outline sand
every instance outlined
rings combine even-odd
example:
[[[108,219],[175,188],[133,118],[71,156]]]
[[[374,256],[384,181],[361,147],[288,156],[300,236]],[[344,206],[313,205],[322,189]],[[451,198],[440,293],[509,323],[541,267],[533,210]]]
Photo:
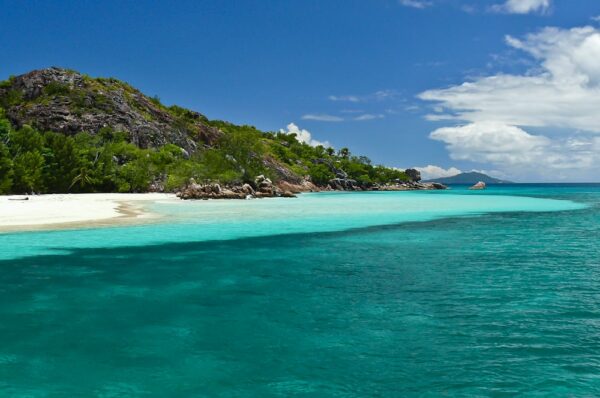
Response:
[[[150,202],[163,201],[180,201],[172,194],[149,193],[139,194],[62,194],[31,196],[26,200],[19,200],[27,197],[22,195],[6,196],[0,196],[0,232],[71,227],[80,227],[126,223],[151,219],[158,216],[148,211],[146,207]]]

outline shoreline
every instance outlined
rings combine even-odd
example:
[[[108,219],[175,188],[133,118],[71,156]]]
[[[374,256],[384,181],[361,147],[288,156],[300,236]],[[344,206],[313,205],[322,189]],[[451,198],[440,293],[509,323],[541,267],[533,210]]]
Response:
[[[79,194],[8,195],[0,195],[0,234],[8,233],[105,227],[129,225],[137,225],[155,221],[161,218],[161,214],[151,212],[147,207],[148,204],[164,201],[175,203],[185,202],[174,193],[85,193]],[[295,193],[320,192],[358,192],[356,191],[325,189],[312,189],[314,190],[295,191]],[[371,191],[389,191],[422,190],[391,187]],[[200,197],[192,200],[229,200],[218,197]],[[285,197],[273,194],[263,196],[263,198],[272,198]]]
[[[145,208],[146,204],[161,201],[180,201],[174,194],[156,193],[124,194],[114,193],[98,193],[94,194],[74,194],[18,195],[0,196],[0,234],[5,233],[60,229],[69,229],[137,224],[158,219],[161,215],[150,212]],[[27,197],[29,200],[19,200]]]

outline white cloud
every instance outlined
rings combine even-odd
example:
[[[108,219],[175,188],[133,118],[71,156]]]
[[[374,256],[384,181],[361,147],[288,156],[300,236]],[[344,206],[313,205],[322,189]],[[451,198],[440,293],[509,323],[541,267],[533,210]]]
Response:
[[[447,169],[434,165],[429,165],[422,167],[413,167],[421,172],[422,179],[425,180],[440,178],[445,177],[450,177],[462,173],[462,171],[455,167],[451,167]]]
[[[361,115],[356,117],[352,120],[361,121],[366,121],[371,120],[384,118],[385,116],[382,114],[363,114]]]
[[[373,95],[369,96],[378,101],[382,101],[394,98],[398,96],[398,93],[394,90],[379,90],[372,94]]]
[[[338,116],[327,114],[306,114],[302,116],[303,121],[304,120],[310,120],[328,122],[340,122],[344,120],[343,118]]]
[[[298,141],[302,143],[305,143],[312,146],[317,146],[321,145],[325,147],[330,147],[331,145],[326,141],[322,142],[316,140],[312,138],[312,134],[307,130],[301,129],[294,123],[291,123],[286,126],[286,130],[282,129],[278,131],[282,134],[295,134]]]
[[[590,18],[592,20],[596,22],[600,22],[600,15],[596,15],[598,16],[594,16]]]
[[[358,96],[350,95],[344,95],[338,96],[334,95],[330,95],[328,98],[329,100],[334,101],[358,102],[360,102],[360,98]]]
[[[398,93],[394,90],[385,89],[387,90],[380,90],[369,94],[363,95],[331,95],[327,98],[331,101],[340,102],[350,102],[355,103],[364,102],[383,101],[392,99],[398,96]]]
[[[599,148],[600,122],[600,31],[591,26],[569,29],[546,28],[521,40],[507,35],[506,41],[508,45],[526,53],[535,60],[536,66],[523,75],[499,74],[480,78],[444,89],[430,90],[420,94],[420,98],[427,101],[434,101],[439,108],[426,118],[437,121],[454,121],[458,126],[443,127],[433,132],[431,138],[445,142],[452,158],[494,164],[504,171],[525,167],[531,172],[535,171],[541,178],[551,178],[558,175],[589,176],[597,180],[600,169],[600,154],[591,148]],[[544,131],[543,135],[526,132],[531,128]]]
[[[531,135],[518,127],[506,125],[498,122],[478,122],[460,126],[439,128],[430,134],[431,139],[442,141],[446,143],[452,159],[488,163],[526,164],[537,160],[544,150],[551,142],[545,137]]]
[[[503,12],[515,14],[526,14],[536,12],[546,12],[550,8],[551,4],[551,0],[508,0],[503,4],[499,4],[492,7],[492,11],[493,10],[497,12]]]
[[[420,0],[399,0],[399,3],[404,6],[421,9],[428,7],[432,5],[432,2],[428,1]]]

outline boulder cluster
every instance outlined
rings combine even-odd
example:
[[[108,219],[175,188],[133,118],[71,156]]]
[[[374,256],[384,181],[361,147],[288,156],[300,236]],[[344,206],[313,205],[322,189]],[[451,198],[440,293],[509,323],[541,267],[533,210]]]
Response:
[[[221,184],[209,182],[204,184],[197,183],[193,178],[176,194],[179,198],[184,199],[247,199],[273,197],[296,197],[292,192],[282,190],[274,185],[270,179],[260,174],[255,180],[253,185],[247,183],[240,185],[222,186]]]
[[[371,190],[392,191],[420,190],[444,190],[448,188],[443,184],[435,182],[416,182],[412,181],[406,182],[399,182],[394,182],[396,183],[374,186]]]
[[[436,182],[428,183],[420,182],[421,178],[421,175],[419,171],[415,169],[406,169],[404,173],[408,176],[408,181],[398,180],[393,181],[387,184],[368,184],[370,185],[361,184],[355,180],[349,178],[347,174],[342,170],[336,169],[335,172],[336,177],[332,179],[328,182],[328,189],[334,190],[353,191],[394,191],[417,190],[439,190],[448,189],[445,185]]]

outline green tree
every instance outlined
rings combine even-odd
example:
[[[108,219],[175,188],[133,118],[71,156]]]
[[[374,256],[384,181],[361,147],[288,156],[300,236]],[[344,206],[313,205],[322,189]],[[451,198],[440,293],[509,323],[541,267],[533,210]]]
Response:
[[[42,152],[44,143],[43,136],[35,129],[28,125],[24,125],[20,130],[11,130],[9,134],[9,144],[13,156],[26,152],[31,152],[35,151]]]
[[[77,154],[74,139],[63,134],[49,132],[44,134],[45,145],[43,154],[45,159],[44,180],[48,192],[57,193],[70,191],[73,179],[80,173],[80,163]]]
[[[309,174],[311,178],[312,182],[318,185],[326,185],[329,181],[335,177],[328,166],[324,164],[313,164],[309,169]]]
[[[219,148],[223,153],[228,162],[232,168],[240,172],[244,182],[251,182],[257,175],[265,173],[265,168],[263,163],[264,149],[261,140],[261,136],[258,131],[246,128],[234,130],[223,136],[219,143]]]
[[[71,190],[72,187],[77,186],[82,190],[84,190],[93,184],[93,179],[91,176],[90,170],[86,167],[79,168],[79,173],[75,176],[73,178],[68,190]]]
[[[5,144],[0,141],[0,194],[6,194],[11,192],[12,185],[13,181],[13,164],[8,148]]]
[[[40,152],[36,150],[37,151],[29,151],[21,153],[14,157],[13,162],[14,178],[13,191],[21,193],[38,192],[42,192],[44,188],[43,181],[44,158]]]
[[[350,153],[349,149],[345,147],[343,148],[342,148],[338,151],[338,155],[344,159],[349,157]]]

